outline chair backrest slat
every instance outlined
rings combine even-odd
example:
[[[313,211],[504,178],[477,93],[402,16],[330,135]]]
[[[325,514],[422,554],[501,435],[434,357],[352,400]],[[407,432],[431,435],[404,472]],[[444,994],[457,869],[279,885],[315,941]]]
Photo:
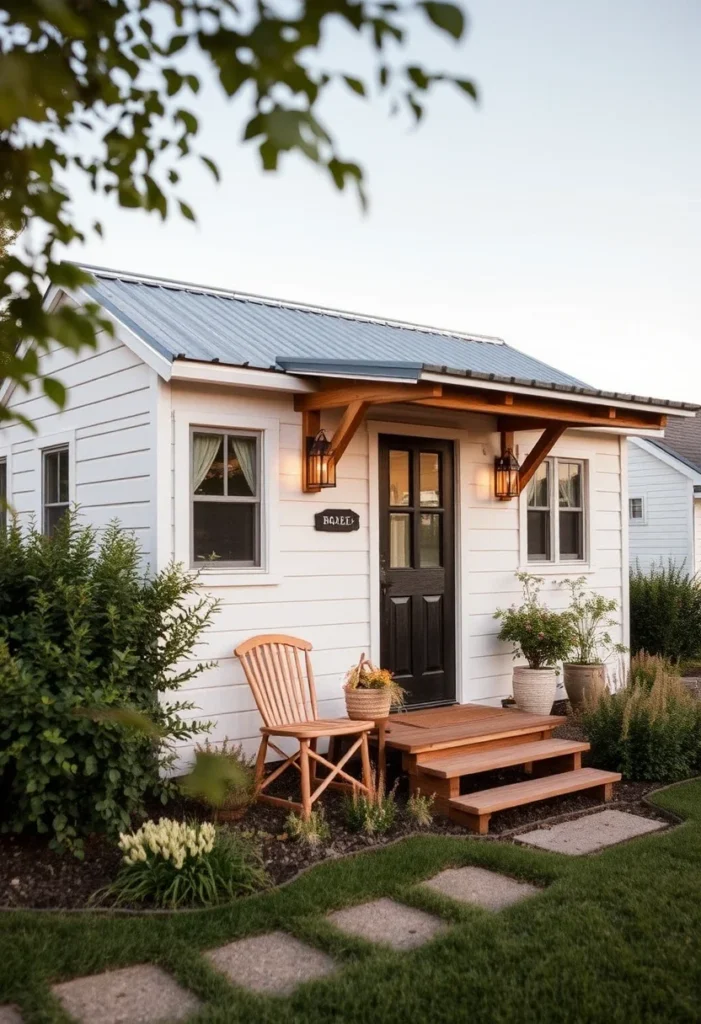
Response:
[[[315,687],[310,655],[311,644],[301,639],[280,634],[268,634],[254,637],[239,645],[234,652],[241,661],[249,684],[264,722],[268,726],[288,724],[318,719],[318,714]],[[300,651],[304,651],[304,669],[300,657]]]

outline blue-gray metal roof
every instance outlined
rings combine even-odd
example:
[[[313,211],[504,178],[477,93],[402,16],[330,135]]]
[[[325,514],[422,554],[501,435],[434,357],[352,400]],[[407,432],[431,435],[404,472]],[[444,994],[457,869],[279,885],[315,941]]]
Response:
[[[83,265],[93,276],[93,283],[83,287],[87,294],[167,360],[185,359],[297,373],[417,379],[423,371],[528,386],[546,387],[558,391],[693,410],[698,406],[598,390],[496,339],[468,335],[226,291]]]

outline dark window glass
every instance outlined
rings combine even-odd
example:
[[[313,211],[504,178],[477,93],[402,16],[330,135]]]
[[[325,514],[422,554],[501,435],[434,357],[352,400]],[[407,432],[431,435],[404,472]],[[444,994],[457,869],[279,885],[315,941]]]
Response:
[[[406,506],[410,505],[410,468],[409,451],[391,450],[389,454],[389,505],[394,506]]]
[[[420,461],[420,503],[422,507],[431,506],[437,507],[441,505],[440,486],[440,458],[439,453],[421,452],[419,457]]]
[[[560,461],[558,465],[558,491],[560,508],[574,508],[578,509],[582,507],[581,496],[581,464],[564,462]]]
[[[441,527],[442,513],[421,513],[419,523],[419,563],[422,568],[440,567],[442,563],[441,558]]]
[[[560,511],[559,515],[560,543],[560,560],[580,560],[584,558],[583,543],[583,516],[581,511]]]
[[[7,463],[3,459],[0,463],[0,529],[6,529],[7,521]]]
[[[550,506],[549,482],[550,472],[548,463],[545,460],[538,468],[535,473],[528,486],[528,495],[527,502],[529,507],[546,508]]]
[[[633,520],[642,520],[644,517],[644,504],[642,498],[629,498],[629,517]]]
[[[43,452],[43,532],[51,537],[56,526],[69,507],[69,454],[67,446],[59,449],[50,450]]]
[[[254,496],[257,488],[256,481],[256,438],[228,436],[227,441],[227,495],[232,496]]]
[[[528,557],[529,561],[551,561],[551,543],[550,512],[546,510],[533,510],[529,509],[527,515]]]
[[[215,564],[220,561],[254,564],[258,562],[257,524],[257,504],[241,502],[216,502],[198,501],[193,503],[193,545],[195,562],[207,561]]]

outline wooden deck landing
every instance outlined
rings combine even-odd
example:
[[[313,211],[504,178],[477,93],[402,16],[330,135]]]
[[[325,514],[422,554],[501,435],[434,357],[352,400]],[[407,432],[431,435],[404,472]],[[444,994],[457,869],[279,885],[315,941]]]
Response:
[[[589,743],[553,739],[551,732],[567,718],[551,715],[536,715],[516,710],[468,704],[396,714],[386,722],[385,741],[387,746],[401,751],[403,768],[409,774],[411,793],[433,794],[435,811],[481,833],[486,832],[492,812],[586,789],[595,790],[604,801],[611,798],[613,784],[620,776],[581,768],[581,755],[589,749]],[[528,772],[543,777],[460,796],[460,779],[483,772],[521,765]]]

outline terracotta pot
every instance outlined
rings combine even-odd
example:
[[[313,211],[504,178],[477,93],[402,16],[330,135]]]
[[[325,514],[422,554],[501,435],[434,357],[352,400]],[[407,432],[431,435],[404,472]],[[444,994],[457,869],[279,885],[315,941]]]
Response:
[[[604,664],[564,664],[564,683],[568,698],[573,709],[580,709],[585,702],[598,699],[606,689],[606,672]]]
[[[557,673],[554,668],[538,669],[531,669],[527,667],[518,666],[513,669],[513,693],[517,706],[521,711],[543,715],[549,715],[556,696],[557,682]]]
[[[389,717],[391,701],[391,693],[389,688],[379,689],[354,688],[344,687],[347,713],[349,718],[353,720],[371,720]]]

